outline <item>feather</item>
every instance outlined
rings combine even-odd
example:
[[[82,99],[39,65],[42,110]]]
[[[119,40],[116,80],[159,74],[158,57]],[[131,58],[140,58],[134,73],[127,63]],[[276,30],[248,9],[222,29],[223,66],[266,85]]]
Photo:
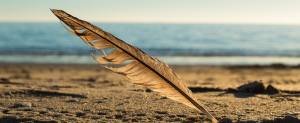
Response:
[[[201,111],[210,118],[214,122],[218,122],[197,100],[193,95],[191,91],[187,88],[178,76],[171,70],[167,64],[160,60],[154,57],[149,56],[140,49],[125,42],[121,40],[109,33],[104,31],[100,28],[93,25],[88,22],[79,19],[61,10],[57,10],[51,9],[51,10],[63,23],[71,28],[71,30],[67,29],[71,33],[76,36],[79,36],[85,43],[98,49],[104,49],[115,48],[111,53],[107,55],[104,52],[104,55],[98,52],[101,57],[99,58],[91,54],[94,59],[101,64],[105,64],[111,62],[115,64],[119,64],[129,60],[133,61],[124,66],[119,68],[115,68],[104,66],[104,67],[113,71],[114,72],[127,76],[134,84],[143,86],[147,87],[160,94],[174,100],[184,104],[188,106]]]

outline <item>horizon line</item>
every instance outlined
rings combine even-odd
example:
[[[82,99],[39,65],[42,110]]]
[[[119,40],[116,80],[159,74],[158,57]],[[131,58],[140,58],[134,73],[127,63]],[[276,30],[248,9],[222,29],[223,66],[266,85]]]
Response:
[[[202,22],[115,22],[99,21],[89,21],[87,22],[94,23],[107,23],[124,24],[214,24],[231,25],[300,25],[300,23],[251,23],[233,22]],[[59,23],[59,21],[0,21],[0,23]]]

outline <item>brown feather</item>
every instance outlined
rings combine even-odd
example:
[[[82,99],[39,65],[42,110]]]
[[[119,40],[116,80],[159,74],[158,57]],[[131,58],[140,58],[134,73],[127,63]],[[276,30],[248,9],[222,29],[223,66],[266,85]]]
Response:
[[[102,29],[93,25],[88,22],[79,19],[61,10],[57,10],[51,9],[54,14],[64,23],[72,29],[73,31],[66,28],[69,32],[76,36],[78,36],[85,42],[89,45],[94,47],[97,49],[103,49],[116,48],[111,53],[107,55],[99,53],[102,57],[98,58],[92,54],[92,56],[98,63],[105,64],[111,62],[115,64],[119,64],[129,60],[134,60],[126,65],[122,67],[118,68],[112,68],[104,65],[104,67],[113,71],[114,72],[125,75],[135,84],[147,87],[160,94],[174,100],[184,104],[195,109],[200,110],[206,114],[213,122],[218,122],[197,100],[193,95],[191,91],[187,88],[178,76],[171,70],[167,64],[160,60],[154,57],[150,57],[140,49],[125,42],[117,38],[111,34],[102,30]]]

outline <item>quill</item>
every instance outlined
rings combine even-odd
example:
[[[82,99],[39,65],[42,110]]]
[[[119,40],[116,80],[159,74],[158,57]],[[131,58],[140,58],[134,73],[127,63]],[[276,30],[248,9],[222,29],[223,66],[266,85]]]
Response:
[[[154,57],[149,56],[140,49],[125,42],[121,40],[109,33],[104,31],[100,28],[93,25],[88,22],[79,19],[61,10],[50,9],[63,23],[71,28],[71,31],[65,27],[69,32],[76,36],[78,36],[86,43],[91,46],[95,47],[97,49],[101,49],[104,53],[103,49],[115,48],[109,55],[98,53],[101,57],[99,58],[91,54],[94,59],[101,64],[105,64],[111,62],[115,64],[119,64],[131,60],[133,61],[124,66],[119,68],[115,68],[104,66],[104,67],[113,71],[114,72],[127,76],[134,84],[143,86],[147,87],[160,94],[174,100],[184,104],[195,109],[200,110],[207,116],[215,123],[218,122],[197,100],[193,95],[191,91],[186,87],[178,76],[171,70],[167,64],[160,60]]]

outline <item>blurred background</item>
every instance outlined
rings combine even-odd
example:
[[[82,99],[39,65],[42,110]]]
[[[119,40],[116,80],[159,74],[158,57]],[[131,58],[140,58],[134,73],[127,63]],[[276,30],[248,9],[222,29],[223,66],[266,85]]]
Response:
[[[289,65],[298,65],[300,62],[300,0],[254,0],[248,1],[242,0],[238,1],[234,0],[190,0],[186,1],[176,0],[166,0],[162,1],[158,0],[145,1],[137,0],[88,0],[84,1],[74,0],[67,0],[63,1],[55,0],[49,1],[25,0],[0,0],[0,62],[5,63],[54,63],[77,64],[97,64],[90,55],[94,50],[83,42],[79,37],[75,37],[67,31],[49,9],[60,9],[65,11],[70,14],[83,20],[88,21],[128,43],[138,47],[151,56],[157,57],[169,64],[176,65],[265,65],[277,63]]]

